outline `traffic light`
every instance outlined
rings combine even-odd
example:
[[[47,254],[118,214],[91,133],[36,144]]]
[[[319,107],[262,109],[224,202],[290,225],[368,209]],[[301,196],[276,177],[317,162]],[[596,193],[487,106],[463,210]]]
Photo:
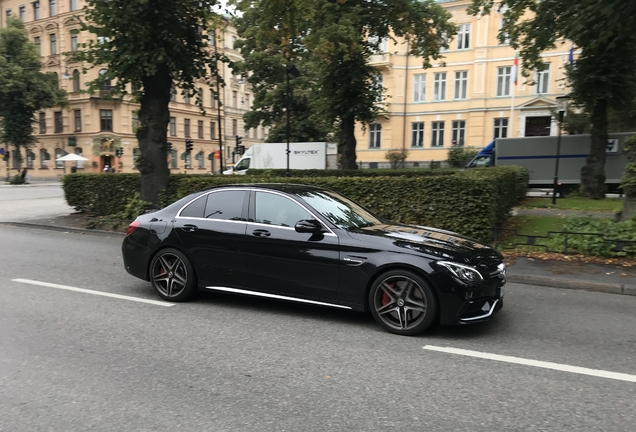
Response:
[[[124,150],[124,149],[120,147],[116,149],[115,153],[118,158],[121,158],[123,156]]]
[[[173,148],[172,149],[172,144],[173,143],[169,142],[167,144],[167,153],[169,154],[171,153]]]
[[[10,160],[10,151],[6,151],[4,154],[3,159],[5,162]]]
[[[186,152],[190,153],[193,149],[193,140],[191,139],[186,139]]]
[[[242,141],[242,137],[241,137],[237,135],[235,136],[236,140],[236,148],[235,153],[241,155],[243,155],[245,151],[245,146],[241,145]]]

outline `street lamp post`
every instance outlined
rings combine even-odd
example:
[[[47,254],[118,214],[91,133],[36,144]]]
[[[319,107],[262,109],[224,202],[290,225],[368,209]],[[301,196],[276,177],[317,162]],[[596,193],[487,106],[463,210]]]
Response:
[[[558,133],[557,144],[556,157],[553,190],[552,204],[556,206],[556,199],[558,184],[558,175],[560,155],[560,151],[562,128],[563,119],[568,107],[568,96],[562,96],[555,98],[557,99],[558,121]]]
[[[290,103],[291,97],[290,78],[289,78],[291,74],[294,78],[299,77],[300,73],[293,63],[289,63],[286,67],[286,82],[287,86],[286,105],[286,134],[287,146],[286,150],[287,164],[287,170],[286,175],[290,177]]]

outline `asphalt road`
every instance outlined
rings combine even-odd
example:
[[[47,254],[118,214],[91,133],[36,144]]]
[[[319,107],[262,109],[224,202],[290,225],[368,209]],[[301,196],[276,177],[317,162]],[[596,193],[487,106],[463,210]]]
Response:
[[[220,294],[204,294],[195,302],[166,306],[164,302],[142,303],[134,299],[158,301],[149,284],[124,273],[119,250],[121,238],[67,233],[0,225],[0,431],[369,431],[392,430],[475,431],[633,431],[636,420],[636,298],[605,294],[508,284],[504,310],[490,323],[471,326],[440,328],[417,337],[401,337],[385,333],[367,315],[331,309]],[[132,298],[105,297],[94,292],[127,296]],[[530,359],[552,363],[532,365]],[[513,357],[493,359],[492,354]],[[81,288],[89,291],[71,291],[67,288]],[[448,348],[470,350],[456,353]]]

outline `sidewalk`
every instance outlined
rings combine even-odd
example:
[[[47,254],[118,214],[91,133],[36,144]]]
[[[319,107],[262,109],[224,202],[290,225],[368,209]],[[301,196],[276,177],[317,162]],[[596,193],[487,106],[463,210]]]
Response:
[[[569,255],[570,259],[558,260],[554,259],[548,260],[524,257],[506,257],[507,267],[507,279],[509,283],[523,284],[548,287],[591,291],[605,293],[636,296],[636,266],[628,267],[617,264],[607,264],[583,262]],[[87,229],[85,216],[80,214],[71,214],[54,217],[30,220],[23,222],[6,222],[11,225],[78,233],[111,236],[124,236],[125,228],[116,230],[109,230]]]

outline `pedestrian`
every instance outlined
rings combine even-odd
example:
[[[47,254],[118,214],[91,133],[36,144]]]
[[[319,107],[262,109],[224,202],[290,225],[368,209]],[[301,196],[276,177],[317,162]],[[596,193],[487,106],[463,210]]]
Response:
[[[110,171],[109,165],[105,165],[104,170],[104,172],[109,173],[107,172],[111,172]]]
[[[27,169],[26,167],[22,170],[21,175],[22,182],[24,182],[27,174]]]

